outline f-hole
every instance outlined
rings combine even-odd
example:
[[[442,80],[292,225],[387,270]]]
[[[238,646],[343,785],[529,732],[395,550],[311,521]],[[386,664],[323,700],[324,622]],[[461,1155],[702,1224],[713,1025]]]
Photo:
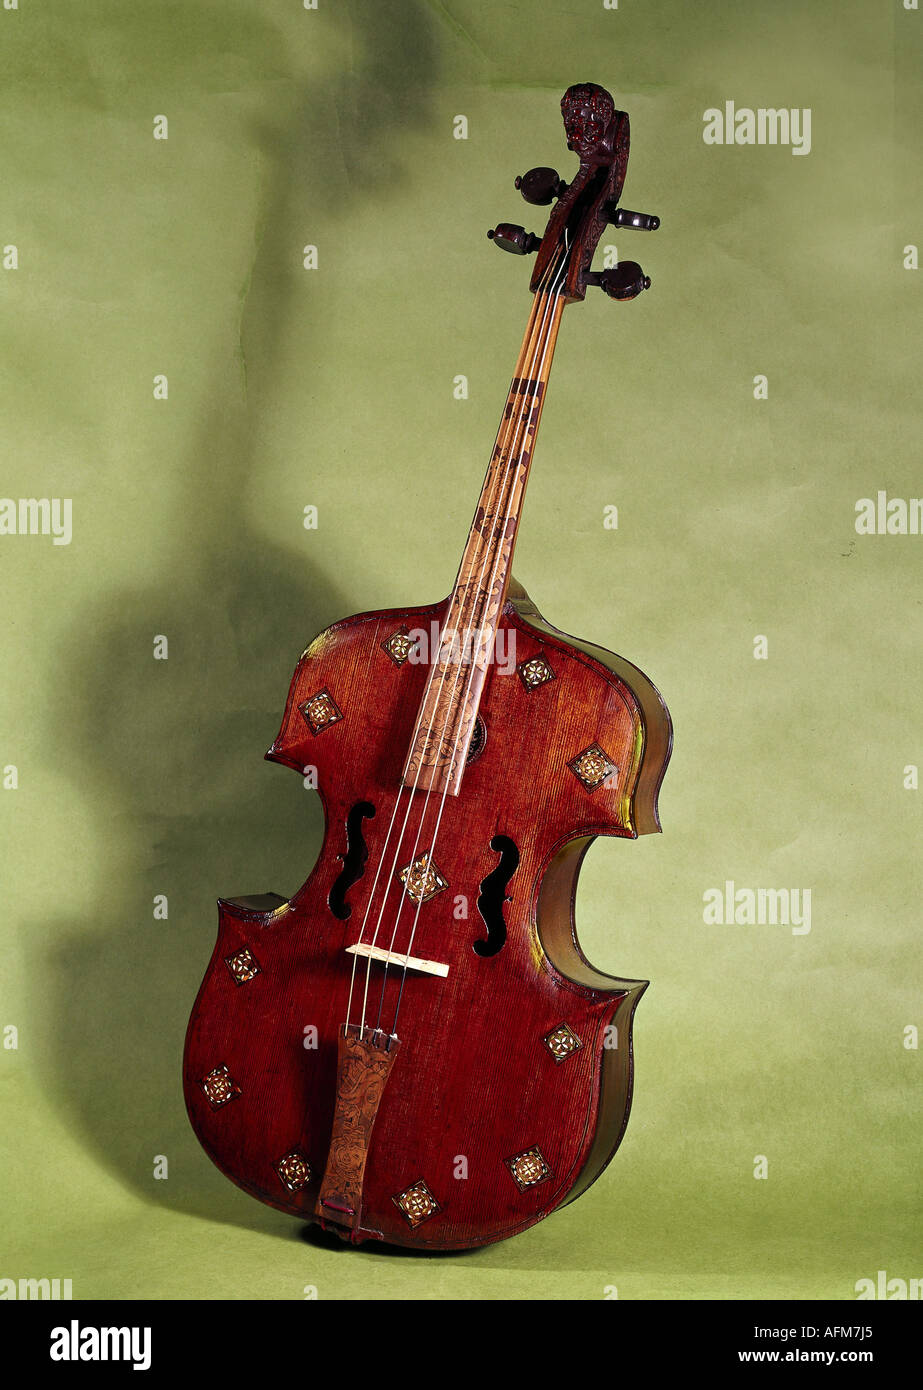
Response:
[[[346,824],[347,848],[345,855],[340,856],[344,865],[332,887],[328,899],[329,906],[335,917],[344,921],[350,917],[353,908],[346,900],[346,895],[352,886],[362,878],[368,857],[368,849],[362,831],[362,824],[365,819],[375,816],[375,808],[368,801],[359,801],[348,813]]]
[[[476,953],[483,957],[493,956],[498,953],[506,941],[507,933],[503,910],[505,903],[511,900],[506,890],[520,860],[519,852],[514,842],[507,836],[498,833],[491,841],[491,849],[500,854],[500,862],[482,882],[477,903],[478,910],[487,929],[487,937],[474,941],[473,946]]]

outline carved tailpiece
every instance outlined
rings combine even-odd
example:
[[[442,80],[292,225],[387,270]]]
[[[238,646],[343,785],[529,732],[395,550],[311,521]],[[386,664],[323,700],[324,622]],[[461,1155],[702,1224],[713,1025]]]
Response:
[[[372,1028],[343,1024],[339,1036],[336,1104],[328,1158],[315,1210],[318,1217],[354,1231],[359,1225],[364,1175],[371,1135],[382,1095],[399,1043],[396,1037]]]

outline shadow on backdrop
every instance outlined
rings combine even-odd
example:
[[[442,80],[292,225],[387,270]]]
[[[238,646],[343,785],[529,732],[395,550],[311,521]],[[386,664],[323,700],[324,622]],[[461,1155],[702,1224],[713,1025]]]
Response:
[[[244,505],[247,476],[261,467],[252,442],[260,437],[261,394],[250,389],[245,410],[229,408],[226,358],[216,376],[215,403],[176,494],[175,526],[187,536],[187,559],[177,574],[159,574],[149,586],[130,593],[104,584],[83,614],[68,614],[86,635],[79,658],[63,663],[49,713],[70,738],[72,770],[94,815],[122,821],[121,843],[134,847],[108,863],[98,913],[88,920],[34,921],[36,1014],[48,1023],[42,1066],[46,1090],[108,1173],[140,1196],[189,1213],[298,1238],[299,1224],[244,1195],[213,1167],[189,1128],[182,1097],[181,1066],[185,1026],[216,936],[215,897],[273,890],[290,895],[310,873],[323,833],[320,803],[289,771],[260,761],[278,729],[295,660],[315,632],[355,609],[348,591],[250,528]],[[426,127],[437,64],[432,15],[424,3],[401,6],[350,4],[328,19],[351,54],[351,68],[302,85],[294,119],[262,124],[252,133],[269,176],[264,192],[264,234],[245,299],[241,339],[261,380],[270,382],[291,309],[284,270],[328,179],[339,181],[337,217],[345,220],[373,199],[385,209],[401,188],[400,130]],[[282,35],[248,10],[230,20],[226,6],[212,8],[213,23],[179,4],[169,8],[174,46],[197,46],[207,66],[215,33],[229,34],[256,77],[286,61]],[[157,632],[170,635],[169,662],[153,662],[150,643]],[[168,894],[169,920],[153,921],[153,896]],[[157,1154],[169,1158],[169,1179],[152,1178]],[[141,48],[135,16],[113,22],[130,26],[132,43]],[[310,449],[306,440],[305,477],[311,478]]]

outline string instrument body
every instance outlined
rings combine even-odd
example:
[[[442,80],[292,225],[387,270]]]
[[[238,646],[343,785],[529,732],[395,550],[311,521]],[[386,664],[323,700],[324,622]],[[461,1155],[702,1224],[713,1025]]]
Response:
[[[656,798],[670,747],[669,718],[656,690],[638,670],[607,652],[579,646],[545,625],[525,595],[508,599],[502,620],[522,661],[544,660],[554,676],[533,688],[496,666],[481,702],[485,742],[465,774],[466,795],[448,803],[434,861],[449,886],[429,901],[413,955],[448,966],[447,977],[428,976],[401,1006],[401,1045],[372,1130],[358,1237],[446,1249],[490,1243],[523,1230],[587,1188],[612,1157],[627,1121],[632,1081],[631,1015],[647,982],[607,977],[587,963],[577,942],[572,909],[580,861],[596,835],[631,836],[658,828]],[[299,771],[315,766],[327,822],[318,864],[290,902],[222,901],[218,940],[190,1022],[185,1068],[187,1106],[200,1141],[218,1166],[241,1187],[271,1205],[312,1220],[318,1181],[292,1192],[280,1178],[276,1166],[291,1152],[301,1153],[319,1180],[331,1131],[336,1091],[337,1039],[349,985],[345,949],[356,939],[354,917],[381,847],[426,673],[423,665],[395,664],[382,645],[395,634],[440,621],[445,606],[367,613],[337,623],[313,641],[295,671],[280,732],[267,756]],[[504,894],[505,943],[490,957],[475,952],[488,930],[476,906],[481,886],[501,858],[490,845],[499,834],[514,843],[520,857]],[[329,902],[343,870],[350,811],[363,802],[376,810],[360,827],[368,852],[365,874],[346,894],[351,917],[338,921]],[[590,792],[568,764],[594,744],[620,769],[614,784]],[[441,1210],[413,1229],[393,1199],[424,1180]],[[343,716],[315,736],[299,708],[323,689],[334,693]],[[214,1110],[199,1080],[223,1064],[242,1094]],[[521,1191],[507,1162],[537,1147],[550,1175]],[[238,985],[228,963],[247,949],[261,972]],[[558,1060],[546,1039],[564,1024],[580,1044]],[[317,1049],[304,1047],[304,1028],[317,1027]],[[467,918],[455,916],[458,896],[467,899]],[[466,1158],[467,1178],[453,1176]]]
[[[483,1245],[517,1234],[585,1191],[611,1159],[626,1125],[632,1090],[632,1018],[647,982],[606,976],[589,963],[578,944],[573,904],[582,857],[598,834],[628,839],[660,830],[656,799],[672,746],[669,714],[652,682],[630,662],[551,628],[510,573],[517,486],[524,487],[551,357],[539,337],[571,296],[548,297],[574,265],[559,249],[557,265],[536,270],[545,320],[530,320],[504,419],[523,422],[516,442],[503,424],[455,590],[442,604],[359,614],[334,624],[313,640],[296,667],[280,730],[266,757],[313,779],[326,811],[324,843],[310,877],[290,901],[273,894],[219,901],[219,935],[190,1019],[184,1059],[184,1091],[191,1122],[206,1152],[226,1175],[257,1199],[358,1242],[369,1239],[439,1251]],[[478,633],[490,631],[490,660],[475,646],[454,668],[442,652],[449,631]],[[623,143],[609,141],[607,177],[621,185],[627,153],[627,116]],[[566,94],[585,116],[603,90],[586,84]],[[616,118],[602,106],[610,137]]]

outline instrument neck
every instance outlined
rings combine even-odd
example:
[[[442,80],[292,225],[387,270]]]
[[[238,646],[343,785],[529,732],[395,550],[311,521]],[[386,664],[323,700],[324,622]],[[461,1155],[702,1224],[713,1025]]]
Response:
[[[450,601],[449,617],[456,628],[475,629],[482,621],[481,605],[488,594],[494,598],[500,615],[511,575],[513,553],[557,336],[565,300],[540,292],[535,297],[494,447]]]
[[[442,628],[441,643],[422,704],[403,775],[404,785],[429,790],[446,790],[455,796],[459,789],[487,670],[493,655],[496,632],[510,580],[515,542],[560,321],[565,301],[561,294],[541,290],[535,295],[499,430]]]

